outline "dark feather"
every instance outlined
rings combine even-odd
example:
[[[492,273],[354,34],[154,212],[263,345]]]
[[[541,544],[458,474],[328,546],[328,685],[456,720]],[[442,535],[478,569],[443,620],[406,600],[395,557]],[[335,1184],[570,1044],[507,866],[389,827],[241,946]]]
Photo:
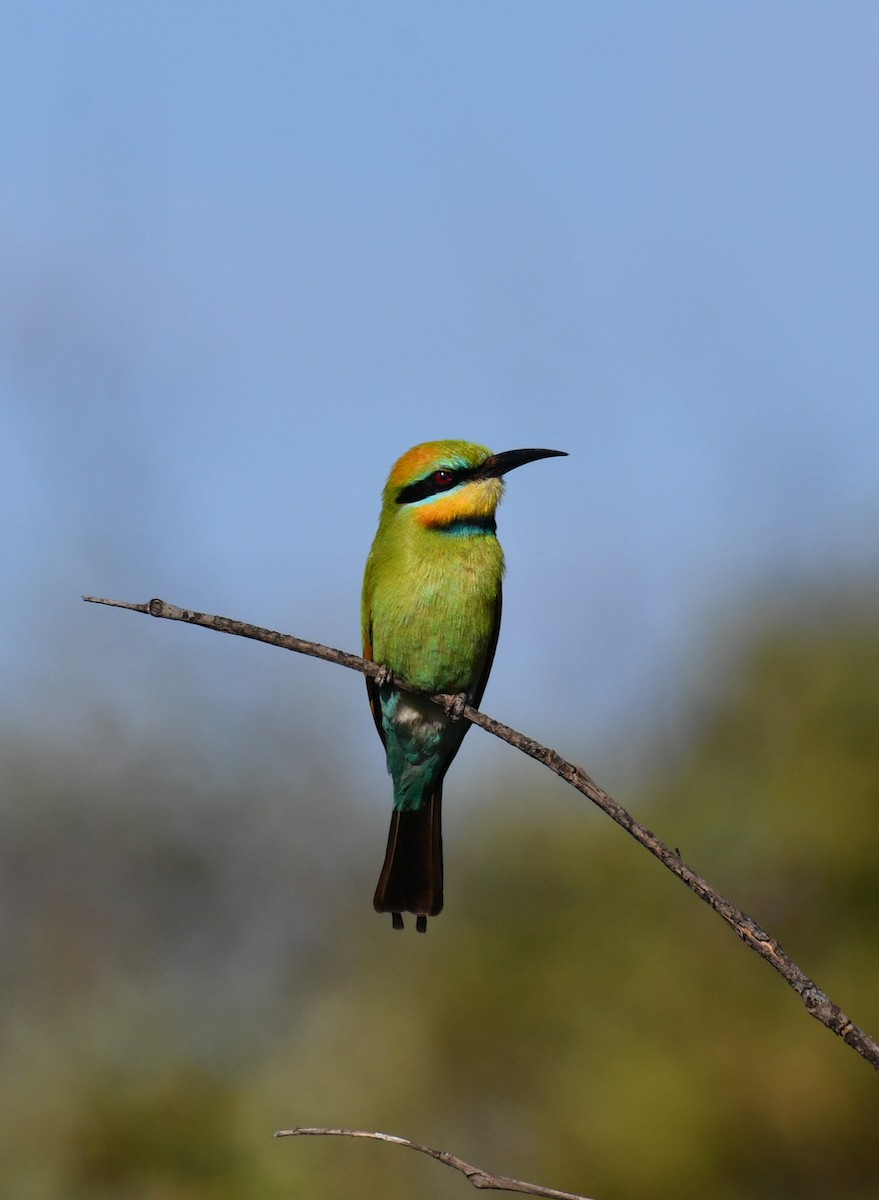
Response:
[[[399,914],[408,912],[425,916],[436,916],[443,907],[443,867],[441,822],[442,788],[441,782],[424,805],[416,810],[394,810],[391,820],[386,854],[374,899],[375,911]]]

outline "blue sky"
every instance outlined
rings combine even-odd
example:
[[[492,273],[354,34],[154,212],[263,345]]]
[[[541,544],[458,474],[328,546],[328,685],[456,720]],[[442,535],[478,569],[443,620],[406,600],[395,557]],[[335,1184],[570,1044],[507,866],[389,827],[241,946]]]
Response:
[[[415,441],[460,436],[501,450],[536,445],[568,450],[569,459],[537,463],[511,476],[499,524],[508,559],[505,626],[485,709],[548,740],[558,726],[598,738],[663,706],[699,658],[723,643],[756,597],[873,566],[879,527],[879,69],[879,12],[873,4],[379,3],[370,4],[6,3],[0,16],[0,447],[6,619],[0,637],[8,707],[74,722],[101,705],[131,716],[177,678],[180,720],[205,696],[230,708],[329,696],[346,724],[363,705],[359,687],[272,651],[79,605],[82,591],[142,601],[154,595],[356,649],[360,579],[389,465]],[[374,738],[365,712],[353,739]]]

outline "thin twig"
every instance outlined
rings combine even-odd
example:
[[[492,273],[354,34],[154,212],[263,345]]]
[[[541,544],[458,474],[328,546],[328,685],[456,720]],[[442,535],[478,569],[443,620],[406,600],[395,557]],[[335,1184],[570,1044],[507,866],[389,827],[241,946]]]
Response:
[[[522,1193],[550,1200],[589,1200],[588,1197],[545,1187],[483,1170],[446,1151],[438,1150],[402,1137],[375,1131],[369,1131],[340,1128],[298,1127],[292,1129],[276,1131],[274,1137],[311,1136],[333,1136],[371,1139],[405,1147],[424,1154],[462,1173],[475,1188]]]
[[[463,718],[503,740],[543,764],[585,796],[624,829],[708,905],[734,930],[744,943],[767,961],[786,981],[801,998],[808,1012],[834,1033],[879,1071],[879,1044],[861,1029],[802,971],[768,932],[720,893],[684,862],[682,858],[642,825],[594,781],[583,768],[568,762],[554,751],[467,705],[463,710]],[[352,654],[233,619],[194,612],[154,599],[143,605],[84,596],[85,601],[137,611],[257,640],[335,663],[375,678],[381,666]],[[453,705],[456,697],[438,693],[429,697],[445,709]],[[420,691],[395,674],[393,686],[416,694]]]

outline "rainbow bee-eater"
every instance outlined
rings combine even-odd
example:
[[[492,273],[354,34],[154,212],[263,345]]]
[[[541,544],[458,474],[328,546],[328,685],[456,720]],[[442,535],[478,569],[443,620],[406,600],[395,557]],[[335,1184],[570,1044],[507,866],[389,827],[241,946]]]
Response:
[[[395,673],[423,691],[456,695],[460,704],[479,706],[493,661],[500,624],[504,556],[496,535],[495,512],[504,490],[503,475],[518,466],[566,452],[543,449],[520,449],[493,455],[487,448],[461,440],[427,442],[411,449],[394,464],[385,487],[378,530],[366,564],[362,606],[364,656],[385,668],[379,680],[366,679],[374,721],[385,748],[394,790],[394,805],[385,859],[374,898],[375,910],[392,914],[394,928],[403,928],[402,912],[415,913],[417,930],[424,933],[428,916],[438,915],[443,905],[441,810],[443,779],[470,725],[423,697],[393,687]]]

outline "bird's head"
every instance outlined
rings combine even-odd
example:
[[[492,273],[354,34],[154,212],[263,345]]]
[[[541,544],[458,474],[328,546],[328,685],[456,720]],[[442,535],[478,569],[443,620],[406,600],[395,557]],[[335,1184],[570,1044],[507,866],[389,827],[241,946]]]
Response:
[[[481,525],[492,528],[496,509],[504,490],[503,476],[512,469],[541,458],[563,456],[566,452],[543,449],[523,449],[494,454],[484,446],[457,440],[425,442],[412,448],[397,461],[391,471],[383,496],[383,519],[408,519],[425,529],[446,530]]]

